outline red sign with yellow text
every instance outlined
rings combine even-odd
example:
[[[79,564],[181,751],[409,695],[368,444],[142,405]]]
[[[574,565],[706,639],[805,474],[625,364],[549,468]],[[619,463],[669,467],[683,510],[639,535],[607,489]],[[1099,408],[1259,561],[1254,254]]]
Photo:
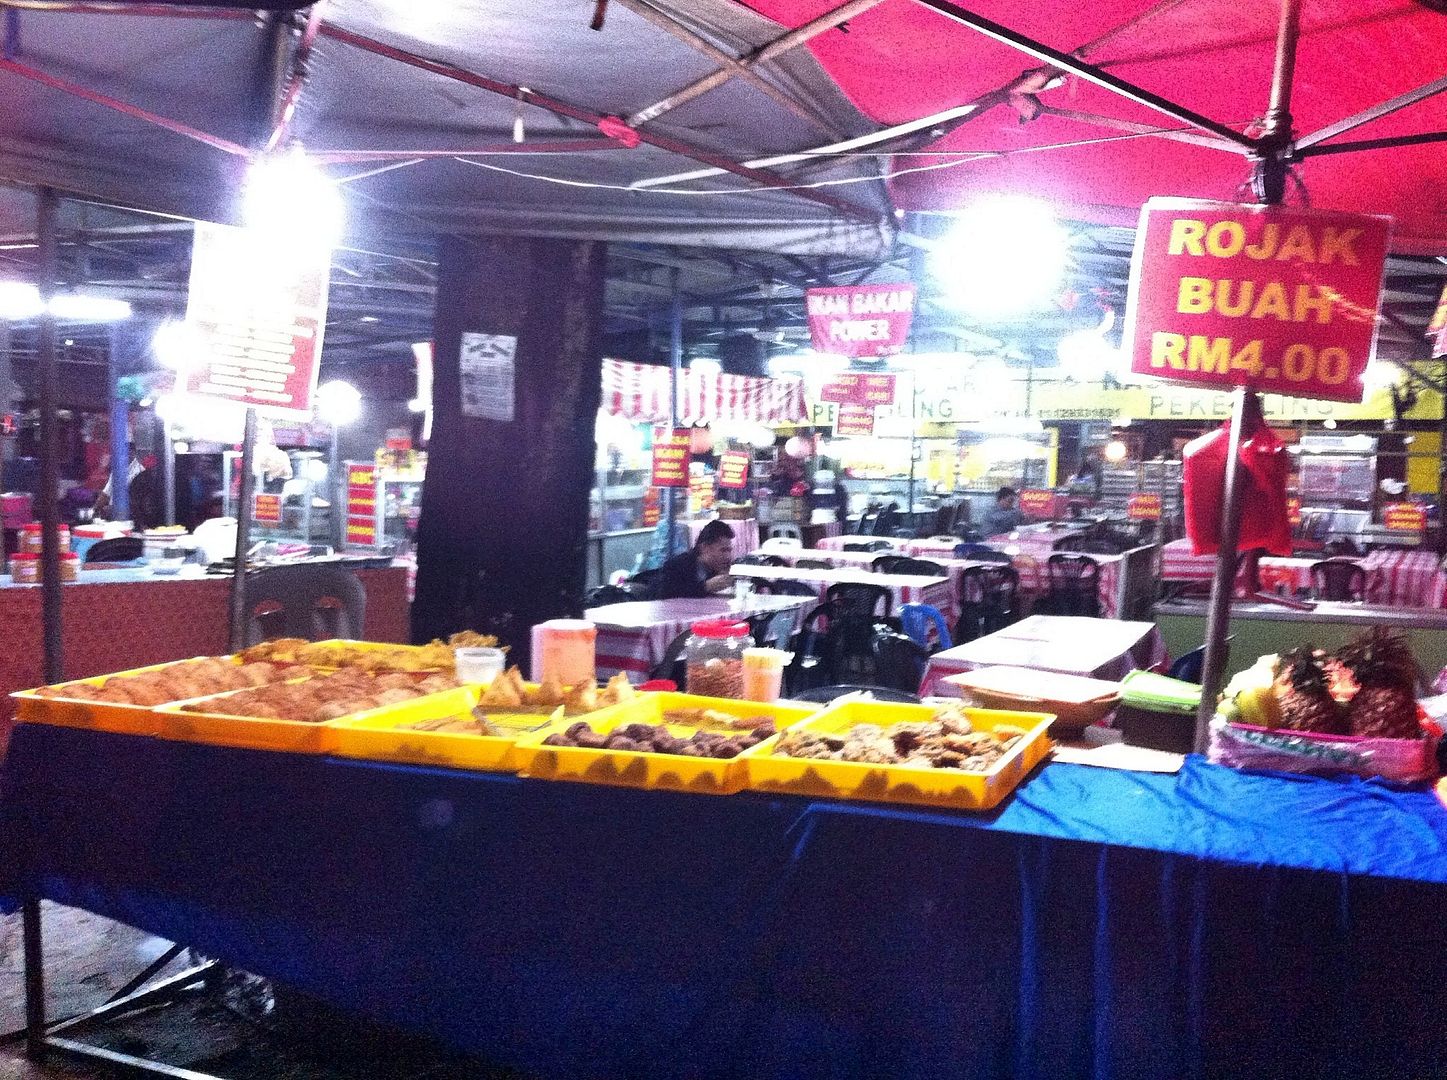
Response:
[[[378,542],[376,526],[376,470],[374,465],[369,463],[352,463],[347,466],[347,515],[345,539],[347,543],[364,546],[375,546]]]
[[[1162,500],[1160,494],[1140,493],[1130,497],[1127,507],[1127,517],[1133,520],[1159,520],[1162,515]]]
[[[1293,526],[1301,524],[1302,520],[1302,506],[1300,497],[1291,496],[1287,498],[1287,506],[1289,523]]]
[[[916,302],[916,289],[912,283],[816,288],[806,290],[806,315],[810,328],[813,347],[820,352],[849,356],[879,356],[900,352],[907,342]]]
[[[835,377],[821,387],[820,400],[828,402],[853,404],[863,406],[889,405],[894,403],[896,378],[894,374],[846,373]]]
[[[1386,504],[1383,508],[1383,524],[1390,529],[1420,532],[1426,529],[1426,510],[1423,505],[1408,502]]]
[[[747,484],[750,465],[750,454],[746,451],[727,451],[719,456],[718,485],[720,489],[743,489]]]
[[[1363,395],[1362,375],[1374,352],[1390,218],[1276,206],[1245,205],[1184,199],[1151,199],[1142,210],[1133,259],[1124,341],[1133,372],[1189,383],[1220,387],[1240,385],[1299,397],[1361,402]]]
[[[253,518],[257,523],[266,524],[279,524],[282,520],[282,497],[278,494],[257,493],[254,497],[253,508]]]
[[[661,429],[655,436],[653,448],[651,484],[657,487],[683,488],[688,487],[691,439],[688,429],[680,429],[670,432]]]
[[[1056,516],[1057,506],[1057,494],[1053,490],[1043,489],[1024,489],[1019,492],[1018,503],[1021,514],[1026,517],[1047,519]]]
[[[871,436],[874,430],[875,418],[875,407],[846,403],[841,403],[838,408],[835,423],[835,436]]]

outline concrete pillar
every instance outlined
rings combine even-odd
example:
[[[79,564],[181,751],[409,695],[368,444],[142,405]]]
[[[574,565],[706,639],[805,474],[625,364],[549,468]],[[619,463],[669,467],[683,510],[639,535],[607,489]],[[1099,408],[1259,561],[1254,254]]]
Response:
[[[512,661],[526,664],[530,626],[545,619],[580,614],[585,583],[589,497],[593,477],[595,420],[601,397],[599,340],[601,324],[605,249],[600,243],[533,238],[445,238],[441,243],[435,325],[434,423],[418,533],[418,569],[412,621],[414,639],[423,641],[467,628],[497,634],[513,647]],[[511,338],[516,341],[510,411],[504,389]]]

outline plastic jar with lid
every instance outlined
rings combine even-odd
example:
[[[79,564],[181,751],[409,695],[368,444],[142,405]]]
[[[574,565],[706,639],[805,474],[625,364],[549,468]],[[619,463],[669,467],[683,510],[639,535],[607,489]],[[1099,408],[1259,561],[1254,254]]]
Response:
[[[42,525],[37,522],[32,522],[21,527],[18,538],[18,552],[40,555],[43,547],[43,532]],[[59,549],[62,553],[69,551],[70,545],[70,530],[68,525],[61,524],[57,530]]]
[[[71,552],[65,552],[60,555],[59,564],[61,583],[73,583],[78,582],[80,577],[81,559],[79,554]]]
[[[39,582],[40,574],[40,561],[38,555],[28,552],[21,552],[11,556],[9,563],[10,572],[13,584],[35,584]]]
[[[692,625],[691,635],[686,644],[685,655],[687,693],[710,697],[742,699],[744,690],[744,674],[743,651],[753,645],[747,624],[723,619],[696,622]]]

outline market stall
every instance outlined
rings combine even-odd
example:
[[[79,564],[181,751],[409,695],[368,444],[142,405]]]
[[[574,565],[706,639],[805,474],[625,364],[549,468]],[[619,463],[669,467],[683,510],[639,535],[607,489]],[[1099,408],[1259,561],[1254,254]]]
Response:
[[[669,646],[697,620],[733,615],[744,618],[770,612],[792,612],[795,630],[810,606],[807,598],[757,595],[739,601],[731,597],[686,598],[618,603],[590,609],[584,615],[597,626],[596,652],[599,673],[609,676],[624,672],[634,682],[643,682],[662,661]]]

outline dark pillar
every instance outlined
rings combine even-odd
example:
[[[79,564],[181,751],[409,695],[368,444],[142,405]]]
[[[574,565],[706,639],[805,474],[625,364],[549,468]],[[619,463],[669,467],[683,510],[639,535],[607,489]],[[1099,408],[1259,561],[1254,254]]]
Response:
[[[531,238],[449,238],[442,240],[435,325],[434,423],[418,532],[418,568],[412,623],[414,641],[423,641],[465,629],[497,634],[514,648],[510,658],[526,667],[529,627],[544,619],[580,615],[585,581],[588,511],[595,452],[594,429],[600,398],[600,339],[605,251],[600,243]],[[460,349],[466,332],[516,338],[515,397],[512,420],[464,415]],[[472,412],[493,409],[499,395],[489,391],[471,405]]]

